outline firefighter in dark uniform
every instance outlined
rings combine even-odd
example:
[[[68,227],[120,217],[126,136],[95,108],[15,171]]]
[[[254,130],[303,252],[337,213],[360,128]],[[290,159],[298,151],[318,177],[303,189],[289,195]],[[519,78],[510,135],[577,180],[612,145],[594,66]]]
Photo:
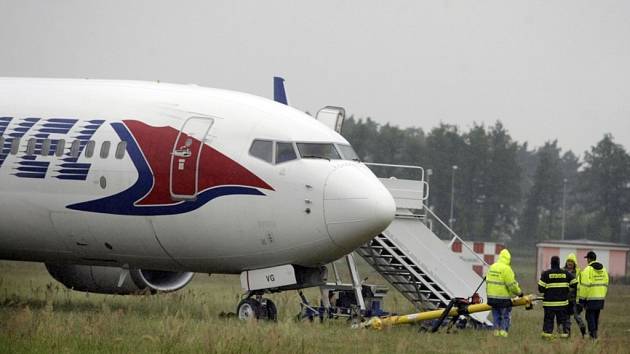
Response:
[[[593,251],[589,251],[585,257],[588,262],[588,266],[583,269],[580,275],[580,281],[578,294],[580,305],[585,307],[586,311],[585,315],[588,327],[589,334],[593,339],[597,339],[598,333],[598,324],[600,311],[604,308],[604,300],[606,296],[609,282],[609,277],[606,269],[601,263],[596,261],[596,255]]]
[[[554,322],[562,323],[562,330],[560,337],[565,338],[569,338],[569,329],[566,324],[566,309],[569,304],[568,300],[570,287],[577,288],[577,279],[569,272],[560,268],[560,260],[558,256],[551,257],[551,268],[542,273],[541,277],[538,283],[539,291],[544,294],[543,304],[544,312],[543,330],[542,337],[546,339],[553,339]]]

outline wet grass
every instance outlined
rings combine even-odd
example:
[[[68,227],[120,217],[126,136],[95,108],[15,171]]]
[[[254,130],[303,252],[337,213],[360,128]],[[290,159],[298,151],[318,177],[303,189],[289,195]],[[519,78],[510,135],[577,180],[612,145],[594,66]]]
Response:
[[[433,334],[421,333],[413,326],[393,328],[378,332],[366,330],[353,330],[345,320],[330,321],[323,323],[296,322],[295,317],[299,310],[298,298],[295,292],[272,295],[280,311],[278,323],[246,323],[218,316],[222,311],[233,311],[241,292],[237,276],[208,275],[199,274],[187,288],[179,292],[157,296],[119,296],[86,294],[68,290],[51,279],[42,265],[30,263],[0,262],[0,353],[243,353],[415,353],[419,352],[440,353],[616,353],[630,352],[630,320],[627,315],[630,308],[630,286],[618,285],[612,286],[601,320],[601,339],[596,343],[573,336],[570,340],[543,341],[540,337],[543,310],[539,308],[529,311],[520,308],[513,311],[513,326],[508,339],[493,337],[490,331],[465,330],[450,334],[442,333]],[[515,270],[526,290],[534,290],[533,261],[528,258],[516,260]],[[400,295],[392,291],[386,301],[386,309],[405,313],[413,309]],[[377,275],[360,265],[363,274],[367,274],[372,282],[384,283]],[[317,299],[317,291],[307,291],[310,299]]]

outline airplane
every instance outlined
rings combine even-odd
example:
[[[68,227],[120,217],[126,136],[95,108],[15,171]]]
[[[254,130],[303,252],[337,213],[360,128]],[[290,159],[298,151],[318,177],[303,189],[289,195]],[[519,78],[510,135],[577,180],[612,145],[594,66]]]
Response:
[[[80,79],[0,78],[0,260],[43,262],[51,276],[72,290],[109,294],[131,294],[176,291],[187,285],[196,273],[240,274],[247,295],[237,306],[238,317],[248,319],[267,311],[269,317],[275,317],[275,304],[261,297],[264,293],[313,286],[327,277],[324,265],[347,254],[385,230],[395,216],[395,203],[389,191],[359,159],[346,139],[311,116],[287,105],[284,87],[275,101],[244,93],[204,87],[150,82]]]

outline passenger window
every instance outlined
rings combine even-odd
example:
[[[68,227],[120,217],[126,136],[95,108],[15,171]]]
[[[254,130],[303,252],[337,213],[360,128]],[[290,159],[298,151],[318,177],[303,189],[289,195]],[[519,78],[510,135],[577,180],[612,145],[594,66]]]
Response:
[[[252,144],[249,152],[251,155],[268,162],[272,164],[273,145],[272,141],[260,140],[255,140]]]
[[[86,158],[90,158],[93,156],[95,148],[95,141],[91,140],[87,143],[85,150],[85,156]]]
[[[70,151],[71,157],[76,158],[79,156],[80,146],[80,141],[78,140],[74,140],[72,143]]]
[[[41,151],[41,155],[45,156],[49,156],[50,154],[51,140],[49,139],[44,139],[42,143]]]
[[[280,163],[292,160],[295,160],[297,157],[292,143],[284,143],[278,142],[276,145],[276,163]]]
[[[56,144],[55,154],[57,157],[61,157],[63,155],[65,148],[65,143],[66,143],[64,139],[61,139],[57,140],[57,146]]]
[[[28,156],[33,155],[35,150],[36,139],[34,138],[30,138],[28,141],[26,150],[25,154]]]
[[[116,159],[122,159],[125,155],[126,148],[127,144],[126,141],[122,141],[118,143],[118,144],[115,155]]]
[[[109,155],[110,145],[111,147],[111,142],[109,141],[104,141],[102,144],[100,152],[100,156],[102,159],[106,159]]]
[[[11,145],[11,148],[10,153],[13,155],[17,155],[18,151],[19,151],[19,147],[21,140],[21,138],[17,137],[18,138],[13,138]]]

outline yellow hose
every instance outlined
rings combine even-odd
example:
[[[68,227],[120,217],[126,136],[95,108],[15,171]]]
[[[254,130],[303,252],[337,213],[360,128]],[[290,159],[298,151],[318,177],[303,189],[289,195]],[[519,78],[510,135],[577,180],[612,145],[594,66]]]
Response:
[[[439,309],[430,311],[416,313],[412,314],[396,316],[391,316],[383,318],[373,317],[367,321],[361,323],[360,328],[370,328],[378,330],[386,327],[403,324],[408,324],[437,319],[443,314],[444,309]],[[512,299],[512,306],[520,306],[529,305],[536,299],[536,295],[525,295],[525,296]],[[492,307],[487,304],[475,304],[467,306],[468,313],[472,313],[490,311]],[[449,312],[449,317],[458,315],[458,310],[455,305]]]

